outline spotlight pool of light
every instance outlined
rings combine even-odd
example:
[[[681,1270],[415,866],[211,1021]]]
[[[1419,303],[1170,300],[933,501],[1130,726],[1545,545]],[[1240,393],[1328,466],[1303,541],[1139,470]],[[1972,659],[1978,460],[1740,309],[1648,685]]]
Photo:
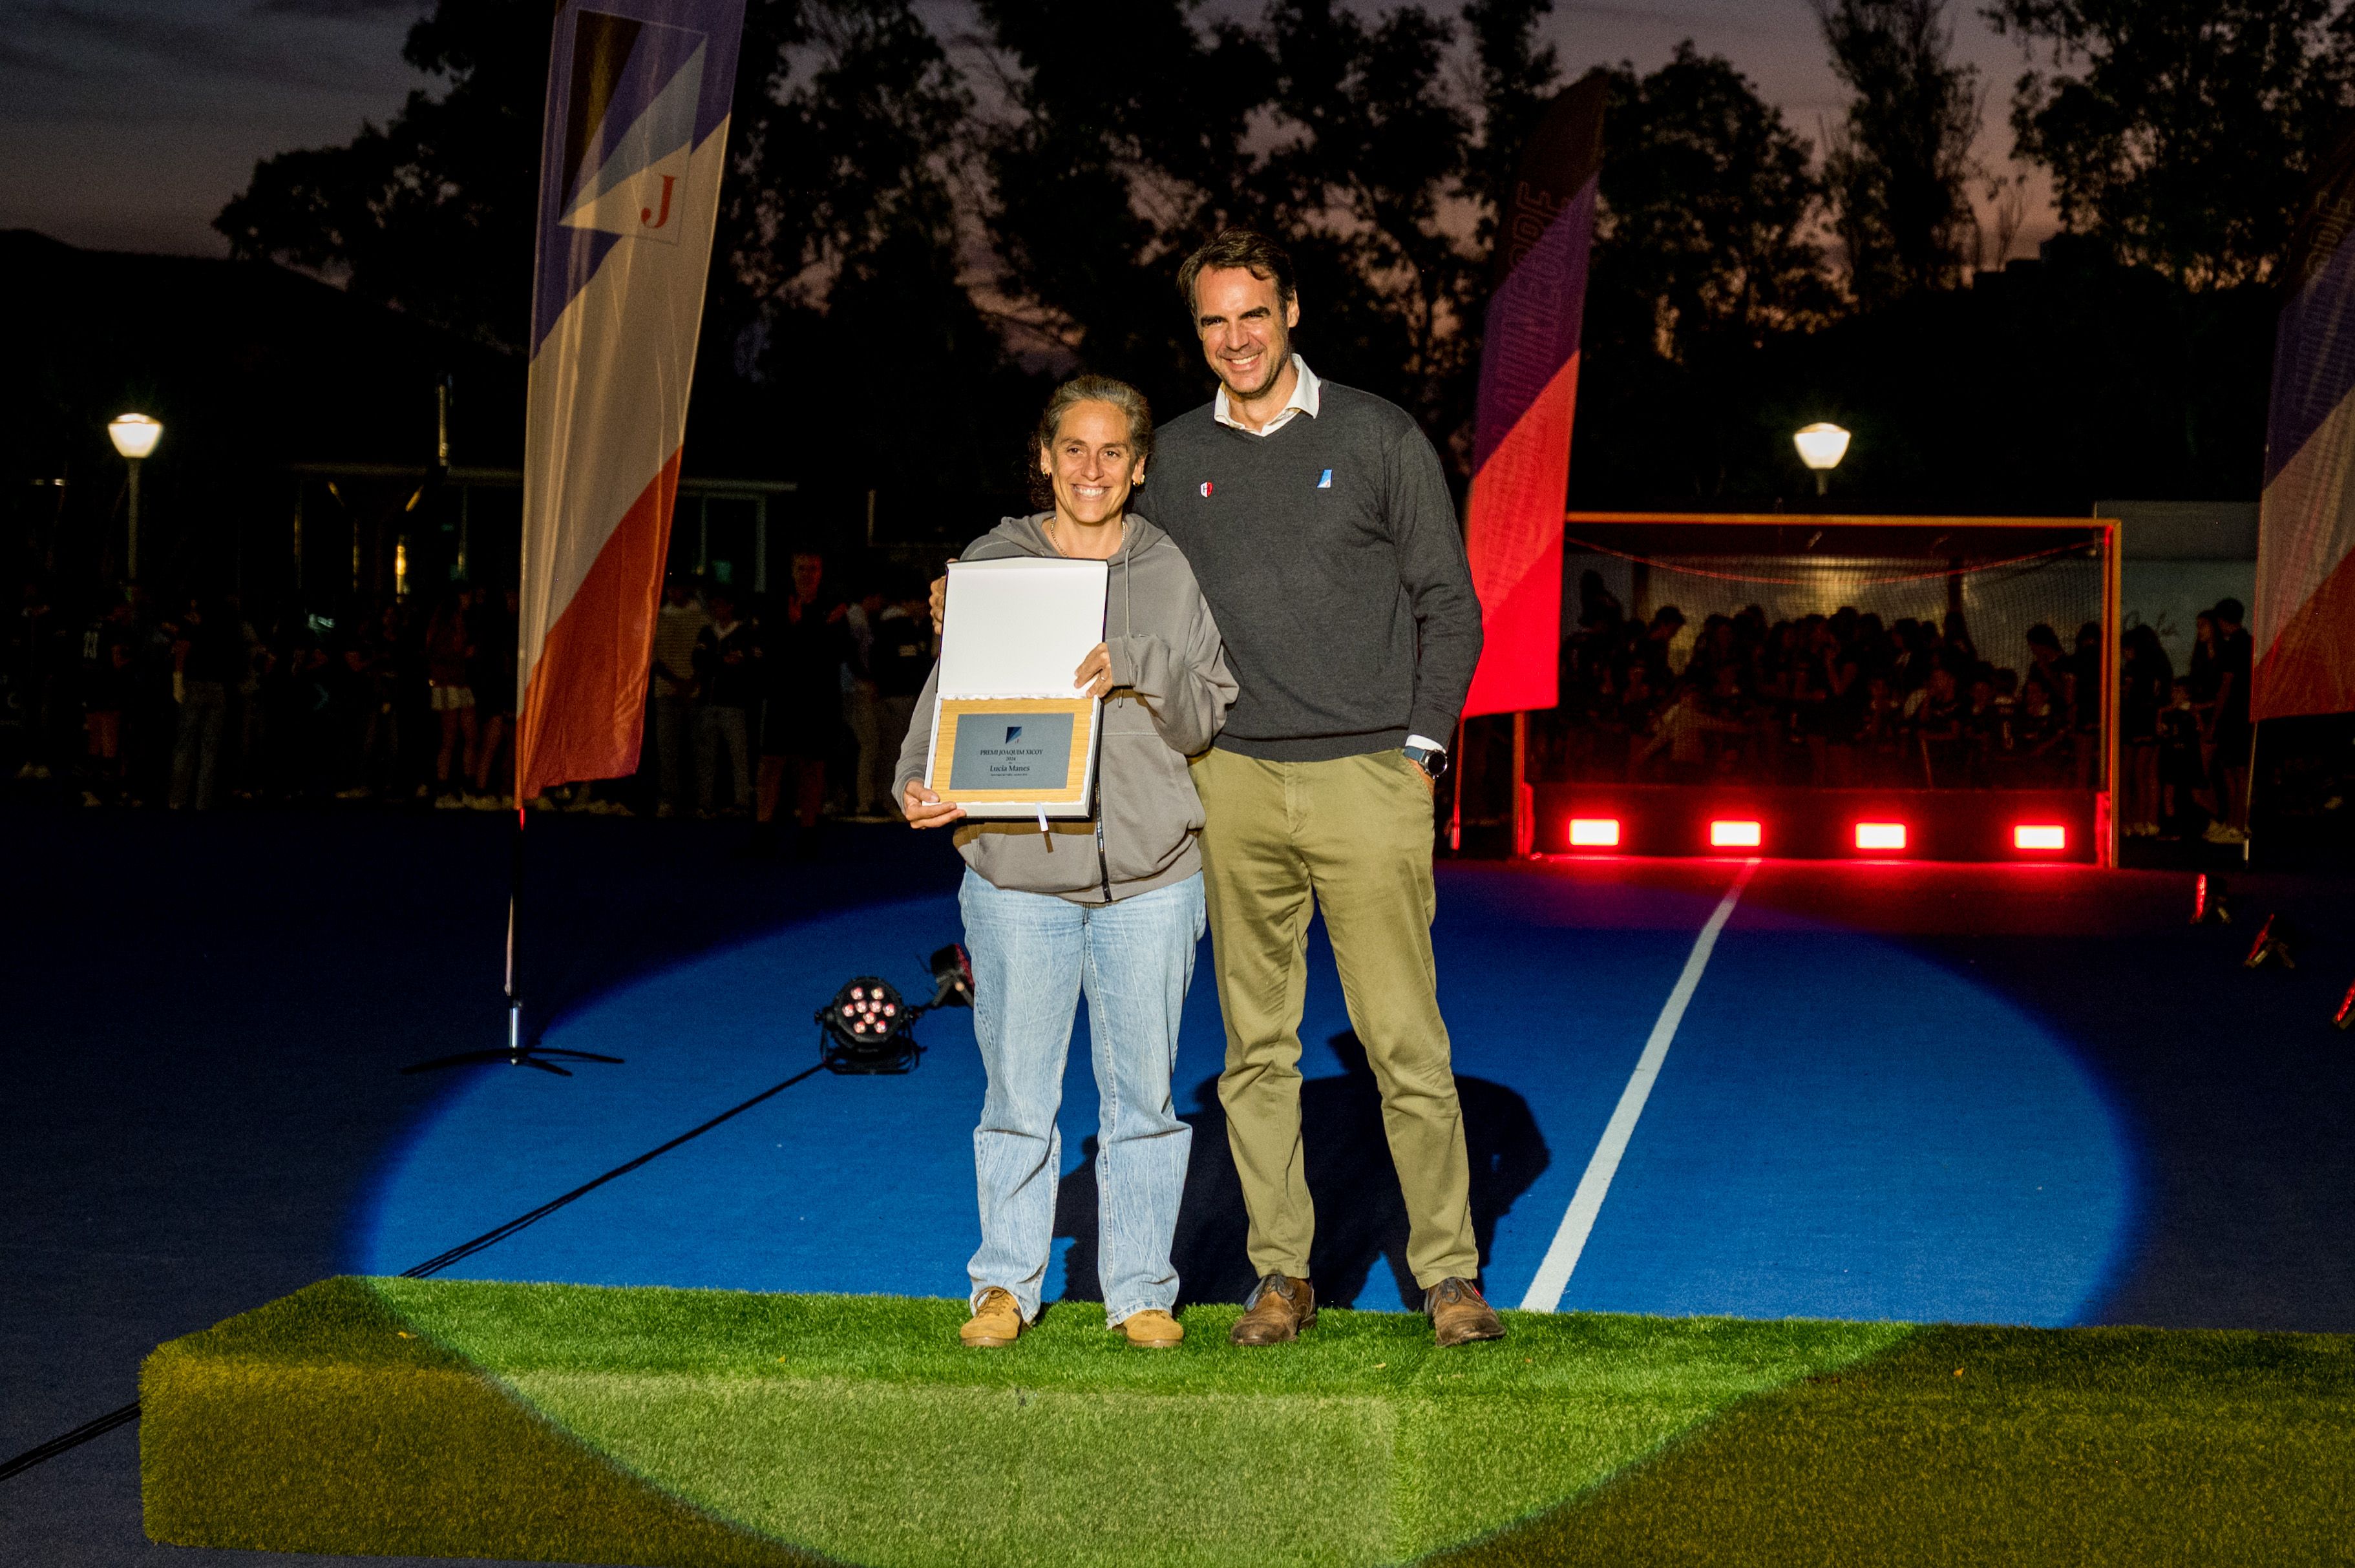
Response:
[[[1572,818],[1569,827],[1569,842],[1573,847],[1591,848],[1616,847],[1621,842],[1621,821],[1614,818]]]
[[[1561,1305],[1568,1310],[2054,1324],[2096,1317],[2137,1249],[2139,1156],[2074,1043],[2041,1012],[1894,938],[1779,913],[1734,917],[1723,930]],[[451,1077],[356,1195],[344,1271],[393,1275],[699,1124],[809,1064],[810,1012],[852,976],[924,984],[922,951],[956,931],[953,894],[811,915],[770,932],[636,973],[553,1020],[547,1044],[639,1054],[593,1079],[490,1070]],[[449,1277],[923,1296],[954,1288],[975,1244],[973,1127],[987,1086],[968,1011],[926,1012],[916,1031],[932,1048],[911,1075],[816,1075],[447,1270]],[[1566,857],[1538,876],[1445,862],[1433,937],[1473,1129],[1495,1128],[1474,1156],[1512,1193],[1483,1263],[1492,1297],[1517,1306],[1548,1253],[1633,1065],[1617,1053],[1561,1050],[1560,1020],[1639,1043],[1655,1023],[1734,871],[1708,874],[1692,888]],[[1061,1167],[1046,1173],[1082,1234],[1059,1238],[1041,1287],[1060,1299],[1092,1296],[1099,1185],[1088,1140],[1101,1115],[1082,1008],[1061,1085]],[[1302,1024],[1305,1115],[1365,1107],[1366,1071],[1327,1048],[1351,1023],[1320,921],[1312,927]],[[1188,994],[1171,1087],[1176,1110],[1215,1114],[1224,1041],[1215,987],[1199,980]],[[1369,1266],[1353,1305],[1402,1311],[1412,1305],[1382,1264],[1379,1233],[1346,1241]],[[1212,1210],[1204,1234],[1241,1257],[1242,1215]],[[2314,983],[2315,1027],[2332,1002]]]
[[[1754,821],[1717,820],[1710,822],[1710,842],[1712,847],[1759,847],[1763,841],[1762,824]]]
[[[1855,845],[1858,850],[1902,851],[1907,847],[1908,833],[1905,824],[1894,822],[1859,822],[1855,825],[1854,837]]]
[[[2058,852],[2066,849],[2066,832],[2064,826],[2056,824],[2023,824],[2015,825],[2013,836],[2015,849],[2025,851]]]

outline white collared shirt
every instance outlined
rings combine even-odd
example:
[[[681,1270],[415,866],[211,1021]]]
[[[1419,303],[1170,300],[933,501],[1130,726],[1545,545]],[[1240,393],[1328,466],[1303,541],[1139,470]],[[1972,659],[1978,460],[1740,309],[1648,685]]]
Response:
[[[1232,416],[1227,390],[1222,385],[1214,396],[1213,415],[1218,423],[1263,438],[1271,436],[1302,413],[1314,419],[1319,413],[1322,384],[1296,352],[1290,359],[1296,375],[1295,388],[1283,409],[1256,431]],[[1407,745],[1444,753],[1446,747],[1422,735],[1410,735]]]
[[[1221,385],[1214,397],[1213,414],[1217,423],[1264,438],[1282,429],[1297,415],[1304,413],[1314,418],[1319,412],[1321,383],[1296,352],[1291,357],[1291,364],[1296,374],[1295,388],[1284,408],[1256,431],[1231,415],[1227,389]]]

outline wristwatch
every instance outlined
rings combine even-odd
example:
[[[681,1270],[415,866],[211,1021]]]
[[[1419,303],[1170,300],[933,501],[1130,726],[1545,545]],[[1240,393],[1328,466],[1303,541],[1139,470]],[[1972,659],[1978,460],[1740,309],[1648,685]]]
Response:
[[[1443,749],[1411,745],[1401,748],[1406,758],[1422,769],[1433,782],[1436,783],[1444,774],[1448,766],[1447,753]]]

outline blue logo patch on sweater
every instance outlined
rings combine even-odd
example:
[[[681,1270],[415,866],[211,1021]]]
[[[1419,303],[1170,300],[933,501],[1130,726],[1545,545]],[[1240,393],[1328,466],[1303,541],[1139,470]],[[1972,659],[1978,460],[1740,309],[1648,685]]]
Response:
[[[1323,470],[1316,487],[1320,489],[1327,489],[1331,488],[1333,471],[1329,468]]]

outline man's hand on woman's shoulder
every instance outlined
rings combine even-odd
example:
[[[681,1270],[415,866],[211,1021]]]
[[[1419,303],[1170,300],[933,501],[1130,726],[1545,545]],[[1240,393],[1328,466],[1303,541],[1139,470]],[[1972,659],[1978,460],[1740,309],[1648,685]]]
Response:
[[[946,576],[933,578],[930,586],[929,601],[932,629],[935,636],[940,635],[943,629]],[[951,558],[947,565],[956,565],[955,558]]]

